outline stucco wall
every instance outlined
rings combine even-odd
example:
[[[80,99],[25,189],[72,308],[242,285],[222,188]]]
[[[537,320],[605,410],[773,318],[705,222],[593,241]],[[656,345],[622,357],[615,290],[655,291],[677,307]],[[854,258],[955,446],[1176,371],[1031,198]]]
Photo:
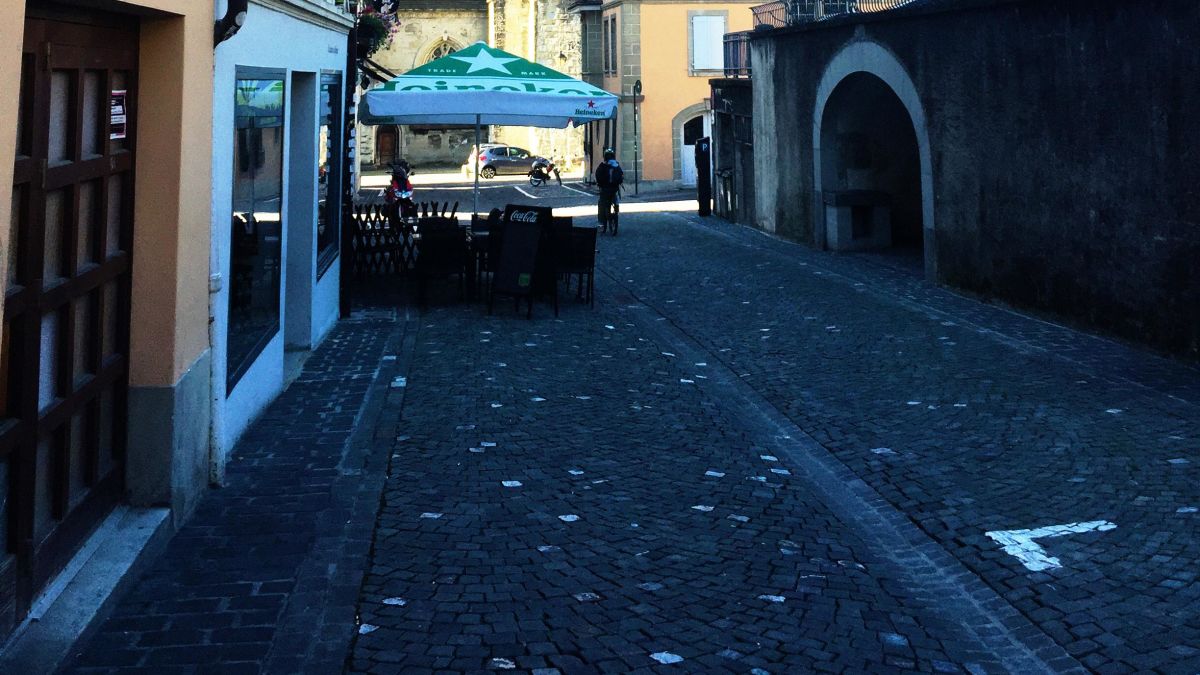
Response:
[[[852,41],[875,41],[901,66],[927,119],[937,280],[1023,305],[1047,309],[1178,353],[1200,356],[1200,167],[1200,91],[1193,76],[1200,71],[1200,51],[1195,48],[1200,5],[1163,0],[1130,3],[1119,0],[946,0],[888,19],[868,16],[773,32],[753,41],[759,225],[794,239],[814,242],[813,129],[817,90],[826,64]],[[784,148],[778,139],[805,139]]]
[[[346,33],[296,18],[254,3],[245,25],[237,35],[216,49],[216,64],[211,83],[214,136],[210,158],[214,179],[211,193],[213,269],[227,281],[230,277],[230,216],[232,201],[234,85],[238,65],[286,70],[285,128],[291,130],[294,124],[305,123],[315,132],[317,96],[306,99],[313,108],[298,112],[295,106],[293,73],[343,72],[345,65]],[[284,349],[289,303],[281,301],[279,331],[226,397],[226,339],[228,327],[229,284],[225,281],[214,297],[213,350],[215,474],[219,478],[222,461],[245,429],[282,389],[284,380]],[[291,232],[315,229],[315,208],[308,209],[309,219],[298,223],[290,208],[293,199],[304,197],[311,204],[312,190],[293,190],[293,174],[285,168],[283,172],[283,209],[289,220],[283,229],[281,248],[289,258],[296,253],[305,257],[304,272],[295,274],[296,266],[283,261],[285,272],[281,280],[281,297],[292,301],[298,294],[289,292],[290,284],[315,284],[316,257],[310,246],[299,252],[291,243]],[[307,294],[312,304],[312,325],[327,325],[336,313],[336,303],[328,303],[328,290],[320,288]],[[293,153],[290,137],[284,147],[283,165],[290,168],[292,161],[313,161],[313,170],[299,173],[315,181],[315,160]],[[326,273],[323,282],[337,278]],[[314,334],[313,341],[319,341],[319,334]],[[316,87],[315,76],[309,82]]]

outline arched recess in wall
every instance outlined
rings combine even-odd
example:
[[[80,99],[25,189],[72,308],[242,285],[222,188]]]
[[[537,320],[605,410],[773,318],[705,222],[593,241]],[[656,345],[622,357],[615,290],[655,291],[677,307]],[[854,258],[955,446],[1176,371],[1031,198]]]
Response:
[[[935,282],[937,277],[932,159],[926,115],[916,88],[907,71],[893,53],[878,43],[870,40],[858,40],[843,47],[830,61],[825,69],[818,87],[813,115],[813,177],[815,230],[818,246],[825,247],[825,217],[823,207],[823,187],[826,183],[822,172],[827,163],[822,155],[823,126],[830,99],[841,84],[853,75],[865,73],[879,79],[898,99],[911,120],[916,142],[920,177],[920,208],[923,231],[922,241],[925,273],[925,278]]]
[[[707,117],[708,109],[704,101],[686,107],[674,116],[672,120],[672,145],[673,167],[673,180],[683,180],[683,155],[682,151],[684,126],[691,120],[699,116],[704,118],[704,134],[710,133],[709,124]]]

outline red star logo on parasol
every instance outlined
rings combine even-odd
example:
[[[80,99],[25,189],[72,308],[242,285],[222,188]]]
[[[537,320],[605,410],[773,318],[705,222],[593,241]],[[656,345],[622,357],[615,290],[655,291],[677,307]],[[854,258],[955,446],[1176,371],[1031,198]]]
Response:
[[[595,106],[595,104],[593,100],[589,100],[588,105],[589,108],[594,108]]]

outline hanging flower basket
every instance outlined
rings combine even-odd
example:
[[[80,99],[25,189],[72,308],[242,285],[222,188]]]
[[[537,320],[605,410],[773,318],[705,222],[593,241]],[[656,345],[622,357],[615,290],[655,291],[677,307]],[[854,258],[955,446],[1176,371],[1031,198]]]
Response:
[[[380,15],[372,13],[366,13],[358,17],[357,34],[357,41],[358,57],[363,58],[368,58],[389,45],[392,37],[392,27],[391,23],[383,19]]]

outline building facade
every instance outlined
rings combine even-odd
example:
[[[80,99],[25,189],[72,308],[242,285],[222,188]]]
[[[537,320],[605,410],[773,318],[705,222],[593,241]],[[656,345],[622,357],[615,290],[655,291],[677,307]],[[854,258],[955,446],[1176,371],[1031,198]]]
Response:
[[[92,538],[127,532],[132,513],[153,532],[167,532],[187,517],[208,484],[221,480],[225,458],[246,426],[284,386],[284,351],[312,349],[330,329],[338,314],[340,184],[347,35],[353,20],[336,0],[252,0],[237,34],[214,37],[214,22],[226,18],[228,3],[208,0],[30,0],[0,5],[0,85],[17,94],[0,99],[0,127],[13,132],[0,150],[0,179],[12,182],[11,198],[0,199],[0,278],[5,279],[0,368],[0,640],[22,622],[72,560]]]
[[[603,147],[613,147],[626,170],[626,183],[634,178],[652,184],[695,186],[696,180],[694,149],[697,139],[712,135],[709,79],[724,75],[723,34],[748,29],[752,26],[751,3],[713,2],[689,2],[673,0],[611,0],[602,4],[599,21],[601,83],[604,89],[622,96],[617,119],[599,124],[591,139],[593,157],[599,157]],[[641,95],[635,95],[634,86],[641,81]]]
[[[396,75],[479,41],[574,77],[581,77],[583,70],[581,17],[568,0],[423,0],[401,4],[395,13],[401,25],[390,46],[371,59]],[[380,169],[402,157],[413,165],[463,166],[475,141],[474,128],[389,126],[359,126],[356,145],[362,166]],[[553,157],[565,168],[584,163],[583,129],[539,129],[524,127],[494,127],[484,130],[484,139],[518,146],[537,154]]]
[[[486,0],[419,0],[400,3],[395,12],[400,24],[391,44],[370,58],[382,67],[396,74],[400,74],[477,42],[488,38],[488,8]],[[357,132],[359,155],[364,166],[383,168],[403,157],[414,166],[458,166],[463,164],[474,142],[474,127],[415,127],[403,125],[359,126]]]
[[[1117,0],[966,0],[914,4],[889,13],[858,13],[756,33],[751,37],[755,220],[759,228],[824,249],[888,248],[893,260],[907,252],[928,280],[1042,311],[1194,359],[1200,357],[1200,191],[1200,172],[1195,161],[1200,119],[1194,114],[1200,95],[1180,74],[1200,72],[1200,51],[1183,47],[1200,22],[1200,5],[1162,0],[1131,4]],[[1054,40],[1030,40],[1029,35],[1055,35]]]
[[[308,351],[319,343],[337,319],[340,270],[340,174],[337,160],[341,155],[347,39],[353,18],[334,2],[252,0],[244,27],[216,48],[213,89],[211,285],[212,479],[219,483],[225,460],[240,435],[285,386],[287,354]]]
[[[213,6],[209,0],[132,0],[128,2],[51,3],[29,0],[0,4],[0,85],[11,94],[0,99],[0,127],[9,133],[0,149],[0,179],[12,181],[11,197],[0,198],[0,264],[5,282],[0,357],[0,636],[11,630],[99,524],[121,504],[162,508],[174,520],[185,518],[208,481],[209,416],[208,259],[210,224],[213,34]]]

